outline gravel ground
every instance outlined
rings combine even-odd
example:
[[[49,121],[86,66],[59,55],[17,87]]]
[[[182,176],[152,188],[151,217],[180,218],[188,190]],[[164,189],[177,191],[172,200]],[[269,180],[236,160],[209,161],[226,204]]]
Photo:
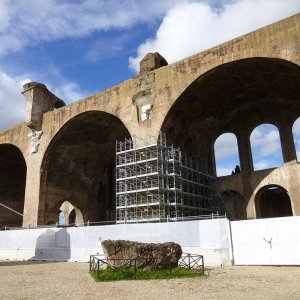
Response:
[[[1,261],[0,266],[0,299],[69,299],[152,299],[182,299],[186,300],[197,299],[294,299],[300,299],[300,267],[227,267],[206,269],[206,276],[197,278],[169,280],[127,281],[103,283],[97,283],[88,275],[88,263],[62,263]]]

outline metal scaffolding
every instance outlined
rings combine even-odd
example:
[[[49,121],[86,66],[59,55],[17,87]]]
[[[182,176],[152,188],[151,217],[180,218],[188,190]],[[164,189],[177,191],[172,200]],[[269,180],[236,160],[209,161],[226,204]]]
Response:
[[[117,223],[143,222],[176,221],[188,217],[194,217],[205,216],[213,214],[226,214],[226,208],[222,200],[215,187],[215,178],[207,172],[204,165],[194,159],[184,156],[180,150],[172,146],[167,146],[165,135],[161,133],[157,143],[135,148],[132,140],[128,139],[116,142],[116,219]]]

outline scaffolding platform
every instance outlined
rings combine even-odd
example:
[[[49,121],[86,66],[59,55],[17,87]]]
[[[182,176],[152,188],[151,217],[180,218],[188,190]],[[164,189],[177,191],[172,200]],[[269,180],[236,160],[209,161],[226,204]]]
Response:
[[[123,223],[175,221],[181,220],[186,217],[192,217],[212,215],[219,215],[228,213],[227,209],[218,192],[215,185],[215,177],[210,174],[204,164],[194,159],[183,155],[180,149],[173,146],[167,146],[165,135],[161,133],[156,144],[147,145],[143,147],[135,148],[132,140],[128,139],[116,142],[116,223]]]

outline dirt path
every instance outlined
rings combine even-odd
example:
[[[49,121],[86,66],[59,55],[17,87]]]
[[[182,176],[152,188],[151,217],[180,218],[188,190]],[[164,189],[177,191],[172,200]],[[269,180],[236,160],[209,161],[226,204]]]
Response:
[[[300,299],[300,267],[235,267],[213,268],[206,271],[207,276],[199,278],[168,280],[138,281],[128,281],[104,283],[95,283],[88,273],[88,263],[54,263],[20,262],[6,261],[0,263],[0,299],[75,299],[152,299],[182,299],[186,300],[197,299],[289,299]]]

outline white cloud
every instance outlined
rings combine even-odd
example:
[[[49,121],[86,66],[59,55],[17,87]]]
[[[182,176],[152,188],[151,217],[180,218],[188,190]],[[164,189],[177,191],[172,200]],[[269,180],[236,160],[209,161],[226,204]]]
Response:
[[[293,128],[293,135],[297,137],[299,137],[300,135],[300,118],[299,118],[294,122],[293,126],[292,130]]]
[[[259,160],[261,161],[257,161],[255,164],[255,170],[261,170],[266,169],[272,167],[273,167],[271,163],[269,162],[271,161],[265,160]]]
[[[0,3],[0,32],[2,32],[6,30],[8,28],[10,19],[9,14],[7,13],[9,8],[8,7],[8,1],[6,0],[2,0]]]
[[[105,59],[111,58],[116,56],[120,54],[124,49],[124,45],[130,40],[131,36],[128,34],[121,34],[116,37],[99,39],[93,42],[92,46],[88,50],[86,53],[85,57],[88,61],[92,62],[96,62]]]
[[[23,89],[23,85],[27,82],[32,81],[25,76],[12,77],[5,73],[0,70],[0,108],[1,106],[0,115],[0,129],[4,129],[18,124],[25,121],[25,98],[21,94]]]
[[[217,9],[204,2],[186,2],[179,4],[168,11],[163,20],[154,38],[147,40],[138,47],[136,57],[130,57],[129,62],[129,66],[133,71],[138,72],[139,67],[139,63],[146,54],[150,52],[158,52],[168,60],[169,64],[173,62],[221,43],[281,19],[287,17],[300,11],[300,0],[233,0],[224,4],[222,9]]]
[[[24,97],[21,93],[23,90],[23,85],[27,82],[33,81],[29,78],[39,78],[38,74],[25,74],[15,77],[8,74],[0,70],[0,108],[1,106],[0,115],[0,130],[2,130],[16,125],[25,121],[25,112],[26,102]],[[86,93],[82,91],[76,83],[68,81],[62,81],[62,83],[55,85],[47,80],[44,82],[49,90],[67,103],[74,102],[72,101],[78,100],[84,97]]]
[[[259,170],[279,166],[283,164],[282,152],[280,138],[278,129],[274,125],[268,124],[262,124],[254,129],[250,137],[250,138],[254,168],[255,170]]]
[[[58,86],[53,89],[51,89],[51,86],[47,88],[49,89],[58,97],[65,101],[67,103],[73,102],[80,99],[85,97],[85,94],[76,83],[72,82],[67,82]]]
[[[281,152],[281,145],[279,133],[278,129],[273,125],[269,124],[262,124],[254,129],[250,138],[252,149],[257,151],[261,157],[274,156],[280,156]]]
[[[297,161],[300,162],[300,152],[299,148],[296,148],[296,151]]]
[[[240,165],[239,158],[238,148],[236,136],[232,133],[225,133],[220,136],[219,136],[215,142],[214,147],[216,163],[216,167],[217,175],[220,176],[230,175],[237,165]]]
[[[181,2],[180,0],[163,0],[157,1],[145,0],[141,1],[137,0],[129,0],[125,1],[121,0],[108,1],[98,0],[82,0],[78,1],[60,0],[49,0],[45,1],[37,0],[28,0],[24,1],[16,0],[1,0],[0,5],[0,55],[19,50],[26,46],[38,44],[42,42],[47,42],[64,38],[79,38],[101,30],[105,31],[113,29],[125,29],[139,22],[144,23],[153,22],[153,20],[163,16],[165,12],[173,6]]]
[[[294,122],[293,126],[292,131],[293,129],[293,134],[295,146],[297,157],[298,163],[300,160],[300,118],[299,118]]]
[[[238,156],[238,149],[236,137],[234,134],[230,133],[225,133],[220,136],[219,136],[215,142],[214,148],[215,150],[215,154],[216,160],[222,160],[231,157]]]

